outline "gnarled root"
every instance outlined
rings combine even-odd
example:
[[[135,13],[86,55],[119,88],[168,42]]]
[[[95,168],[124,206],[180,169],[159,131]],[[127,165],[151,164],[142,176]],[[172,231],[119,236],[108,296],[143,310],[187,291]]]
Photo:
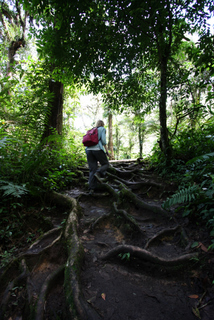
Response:
[[[79,272],[84,253],[83,248],[78,237],[77,232],[77,227],[78,223],[77,218],[77,207],[75,205],[68,218],[65,230],[65,237],[67,241],[68,254],[68,258],[65,269],[65,279],[64,283],[66,292],[66,298],[71,320],[72,319],[76,319],[79,317],[83,320],[95,320],[100,318],[97,313],[92,309],[88,306],[82,297],[79,285]]]
[[[101,256],[101,259],[105,260],[110,259],[111,259],[117,256],[121,253],[130,253],[131,256],[136,257],[142,260],[150,262],[154,264],[160,265],[168,267],[172,267],[189,263],[191,259],[196,258],[198,257],[198,253],[193,253],[187,254],[171,259],[163,259],[163,258],[151,253],[148,251],[139,247],[128,245],[120,245],[111,250],[107,253]]]
[[[29,256],[38,255],[45,251],[46,250],[52,247],[56,242],[60,241],[62,234],[62,229],[63,228],[59,227],[50,230],[44,234],[41,238],[32,244],[26,252],[21,255],[22,256]]]
[[[119,209],[118,209],[116,204],[114,201],[113,206],[115,213],[123,217],[129,224],[133,230],[133,231],[137,231],[138,233],[142,234],[142,230],[140,228],[138,224],[132,216],[128,215],[128,214],[125,210]]]
[[[135,195],[134,193],[129,190],[121,183],[122,187],[121,193],[123,194],[124,198],[129,199],[134,203],[137,207],[149,210],[155,213],[165,215],[165,216],[168,215],[168,212],[166,211],[161,207],[156,205],[152,205],[145,202]]]
[[[45,197],[46,197],[45,200],[48,201],[53,202],[53,203],[65,208],[65,207],[68,208],[72,209],[76,204],[75,199],[72,198],[66,195],[55,192],[49,192],[51,193],[47,193]]]
[[[137,223],[133,217],[128,214],[125,210],[119,209],[118,210],[117,205],[115,201],[113,204],[113,209],[115,213],[123,218],[123,221],[127,222],[130,226],[132,230],[141,234],[142,234],[142,231]],[[110,219],[112,215],[112,213],[108,213],[110,214],[105,214],[100,217],[94,222],[91,224],[90,231],[93,231],[97,225],[101,223],[107,219]]]
[[[27,267],[27,266],[24,259],[21,261],[21,265],[22,273],[18,276],[12,281],[9,283],[4,293],[0,306],[0,319],[4,319],[4,314],[8,303],[10,298],[11,292],[11,291],[14,287],[19,285],[20,282],[25,281],[29,273]]]
[[[139,168],[135,168],[130,170],[121,170],[117,168],[111,168],[111,167],[107,170],[112,172],[112,174],[116,174],[115,173],[120,177],[129,179],[127,178],[131,178],[129,177],[133,176],[133,174],[141,172],[140,171],[140,169]]]
[[[145,178],[145,181],[137,182],[128,181],[116,176],[117,175],[110,174],[112,173],[107,172],[107,175],[111,178],[119,181],[126,185],[131,189],[137,189],[141,187],[147,186],[154,187],[163,188],[164,186],[163,184],[147,180],[149,179],[147,178]]]
[[[163,230],[157,234],[148,241],[145,246],[145,249],[149,249],[148,248],[152,243],[153,242],[158,240],[164,236],[166,236],[177,233],[179,231],[181,231],[181,226],[177,226],[174,228],[168,228]]]
[[[115,198],[118,199],[119,195],[118,194],[111,186],[106,183],[102,182],[104,181],[98,177],[97,178],[97,179],[102,186]]]
[[[109,219],[111,217],[112,213],[111,212],[107,214],[104,214],[98,218],[92,223],[90,227],[90,231],[93,232],[93,231],[96,227],[98,225],[107,219]]]
[[[191,244],[190,245],[189,240],[184,229],[184,228],[179,225],[173,228],[168,228],[163,230],[159,233],[157,234],[146,243],[145,248],[145,249],[149,249],[148,248],[152,243],[153,242],[160,239],[162,237],[167,236],[171,234],[175,234],[179,232],[180,232],[181,245],[186,246],[186,250],[188,250]]]
[[[114,198],[118,200],[121,194],[126,198],[130,199],[135,205],[141,208],[146,209],[158,214],[167,215],[168,217],[168,212],[161,207],[156,205],[152,205],[145,202],[135,195],[133,192],[126,188],[126,186],[121,182],[120,181],[120,185],[122,188],[120,194],[114,190],[111,186],[103,182],[102,181],[102,180],[98,178],[98,180],[106,189],[108,191],[112,194]]]
[[[55,282],[59,276],[61,276],[64,271],[65,266],[63,265],[61,266],[47,277],[41,289],[37,304],[36,312],[35,316],[35,320],[39,320],[43,319],[44,315],[44,309],[46,298],[51,287]]]

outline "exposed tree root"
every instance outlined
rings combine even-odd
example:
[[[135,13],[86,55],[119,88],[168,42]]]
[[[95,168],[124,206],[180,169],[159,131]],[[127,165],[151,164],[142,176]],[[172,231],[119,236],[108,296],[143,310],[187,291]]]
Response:
[[[50,192],[45,195],[45,201],[48,201],[58,205],[64,208],[68,208],[72,209],[75,206],[77,206],[76,200],[64,194],[62,194],[55,192]],[[78,214],[78,211],[77,212]]]
[[[132,230],[133,231],[137,232],[141,234],[143,233],[139,226],[133,217],[128,214],[125,210],[119,209],[118,210],[117,205],[115,201],[113,204],[113,209],[115,213],[123,218],[123,222],[127,222],[130,226]],[[108,213],[110,214],[105,214],[100,217],[93,222],[90,227],[90,231],[93,231],[96,227],[96,226],[100,224],[107,219],[110,219],[112,215],[112,212]]]
[[[84,250],[78,235],[78,217],[82,214],[79,206],[76,200],[65,195],[54,192],[46,195],[46,201],[56,204],[61,207],[66,207],[70,212],[65,226],[64,235],[61,227],[53,229],[44,234],[40,239],[30,246],[28,250],[12,261],[7,267],[4,273],[0,278],[0,286],[4,285],[3,298],[1,304],[0,320],[4,318],[4,313],[10,302],[10,293],[11,289],[22,281],[27,282],[28,305],[26,305],[26,309],[33,309],[32,319],[37,320],[43,320],[45,303],[48,295],[52,287],[59,277],[64,274],[64,284],[67,310],[66,311],[68,320],[100,320],[102,317],[85,300],[81,295],[81,291],[79,277],[84,255]],[[146,186],[163,187],[162,184],[145,181],[137,183],[124,180],[122,177],[133,177],[134,173],[142,174],[142,169],[135,165],[131,165],[125,171],[117,169],[110,170],[120,177],[109,173],[109,177],[114,178],[119,184],[115,189],[109,184],[98,178],[101,185],[109,192],[113,205],[112,212],[103,215],[97,219],[91,224],[90,229],[92,231],[106,219],[111,219],[114,211],[119,218],[119,222],[128,226],[132,233],[134,230],[138,235],[143,233],[135,219],[125,210],[117,208],[120,203],[131,203],[138,207],[167,217],[169,213],[157,205],[150,204],[143,201],[130,190],[126,186],[132,189],[139,187]],[[151,264],[169,267],[176,267],[187,264],[194,258],[198,257],[199,253],[191,253],[182,255],[172,259],[165,259],[152,253],[147,250],[155,241],[166,235],[180,232],[182,240],[186,243],[188,240],[184,229],[179,225],[174,228],[166,229],[158,233],[147,242],[144,249],[136,246],[126,245],[119,245],[100,257],[103,260],[113,259],[120,254],[130,253],[131,256]],[[57,255],[57,270],[53,271],[48,275],[49,270],[56,269],[55,259],[54,261],[53,268],[48,269],[45,263],[51,261],[52,258],[56,259],[55,255],[51,255],[62,238],[66,241],[67,253],[61,260]],[[45,265],[44,280],[43,285],[39,284],[36,290],[31,290],[36,282],[37,276],[42,275],[37,270],[40,266],[41,261]],[[36,306],[33,300],[33,291],[38,295],[38,300]],[[5,286],[4,277],[11,282]],[[103,242],[98,242],[99,245],[108,246],[109,245]],[[22,258],[22,271],[18,270]],[[32,270],[32,265],[36,266],[30,274],[28,270]],[[86,179],[82,174],[82,180]],[[36,277],[33,273],[34,269]],[[11,280],[12,277],[16,279]]]
[[[164,229],[162,231],[157,234],[146,243],[145,248],[145,249],[149,249],[147,248],[154,242],[165,236],[166,236],[177,233],[179,231],[181,231],[181,226],[175,226],[177,227]]]
[[[126,186],[120,182],[120,185],[122,188],[120,192],[120,193],[115,191],[109,184],[103,182],[102,179],[98,178],[99,183],[108,191],[118,200],[121,195],[126,199],[128,198],[133,203],[137,206],[141,208],[149,210],[155,213],[160,214],[167,216],[168,216],[168,212],[161,207],[157,205],[152,205],[148,203],[145,202],[135,195],[133,192],[126,188]]]
[[[132,201],[132,203],[136,205],[137,207],[149,210],[155,213],[160,214],[167,216],[168,216],[168,212],[161,207],[157,205],[152,205],[145,202],[138,197],[132,192],[129,190],[121,183],[121,185],[123,188],[121,191],[121,193],[126,200],[127,198]]]
[[[193,253],[187,254],[171,259],[164,259],[153,254],[146,250],[139,247],[137,247],[129,245],[119,245],[105,254],[101,256],[101,259],[104,260],[111,259],[117,256],[121,253],[130,253],[131,256],[136,257],[142,260],[150,262],[154,264],[160,265],[168,267],[173,267],[189,263],[191,259],[196,258],[198,257],[198,253]]]
[[[136,189],[146,186],[151,186],[161,188],[165,187],[164,186],[163,184],[147,180],[149,179],[147,178],[145,178],[147,181],[136,182],[128,181],[117,176],[108,172],[107,174],[109,177],[122,182],[122,183],[126,185],[133,190]]]
[[[80,170],[77,170],[76,173],[77,174],[79,175],[81,180],[83,181],[87,181],[87,179],[84,175],[84,172],[88,172],[88,168],[80,168]]]
[[[112,172],[112,174],[115,174],[116,172],[117,176],[124,178],[130,178],[133,174],[138,173],[140,172],[140,168],[136,168],[131,170],[124,170],[124,171],[117,168],[113,168],[111,167],[107,170],[110,172]]]
[[[61,239],[62,233],[62,227],[58,227],[48,231],[48,232],[43,235],[40,239],[33,243],[25,253],[21,254],[21,256],[39,255],[46,250],[50,248],[57,242]]]
[[[113,164],[113,167],[119,167],[117,166],[121,167],[121,165],[124,167],[130,168],[132,169],[134,167],[139,167],[139,164],[141,165],[141,163],[137,163],[136,164],[136,160],[132,159],[124,159],[122,160],[110,160],[110,164]]]
[[[53,284],[56,283],[57,279],[63,274],[65,267],[63,264],[62,266],[61,266],[47,277],[41,289],[39,297],[37,303],[36,309],[35,320],[40,320],[44,318],[44,314],[46,298]]]
[[[97,219],[92,223],[90,227],[90,231],[93,232],[96,227],[97,226],[107,219],[109,219],[111,217],[112,213],[111,212],[108,214],[104,214]]]
[[[129,224],[133,230],[133,231],[137,231],[138,233],[142,234],[142,230],[140,228],[138,224],[132,216],[128,215],[128,214],[125,210],[119,209],[117,209],[117,206],[115,202],[113,204],[114,211],[117,212],[115,213],[123,217]]]
[[[97,179],[102,186],[113,196],[113,198],[119,199],[117,198],[119,197],[117,192],[108,184],[104,182],[103,181],[103,180],[98,177],[97,178]]]
[[[22,260],[21,266],[24,262],[27,257],[34,256],[38,256],[45,252],[49,249],[53,247],[56,243],[60,241],[62,233],[62,228],[60,227],[61,228],[56,228],[49,231],[42,236],[41,239],[32,244],[29,249],[25,252],[21,254],[9,263],[0,278],[0,287],[4,287],[6,281],[10,281],[11,276],[14,276],[17,272],[17,268],[18,270],[20,262],[21,258]],[[19,275],[18,277],[15,279],[19,279]],[[15,281],[17,280],[13,280],[11,283]]]
[[[77,207],[75,205],[68,218],[65,230],[65,237],[67,241],[68,257],[65,269],[65,278],[64,287],[65,285],[67,303],[71,319],[76,319],[79,317],[83,320],[95,320],[100,318],[97,313],[92,309],[88,306],[82,297],[79,285],[79,272],[81,265],[84,253],[83,248],[77,234],[77,228],[78,224],[77,217]]]
[[[37,241],[31,245],[27,251],[21,254],[7,265],[4,272],[0,278],[0,282],[1,288],[6,288],[4,292],[3,297],[1,304],[1,318],[4,319],[4,314],[8,306],[10,298],[10,291],[22,281],[27,279],[27,286],[28,304],[25,305],[25,309],[29,311],[32,317],[38,320],[42,320],[43,318],[45,298],[53,282],[58,275],[65,269],[64,264],[57,270],[50,274],[46,279],[41,289],[39,296],[38,304],[36,309],[35,308],[35,300],[32,296],[32,290],[28,290],[28,287],[36,289],[33,283],[30,279],[27,264],[35,265],[35,258],[39,263],[42,256],[51,250],[47,255],[48,259],[55,259],[55,254],[53,249],[56,244],[60,242],[62,235],[62,226],[51,230],[46,233]],[[67,196],[55,193],[53,193],[46,196],[46,200],[47,200],[63,207],[74,208],[76,219],[73,223],[77,220],[77,216],[79,213],[79,208],[75,200]],[[20,262],[22,258],[22,266],[23,272],[17,276],[18,271]],[[70,245],[75,247],[77,238],[72,244],[71,240]],[[34,316],[32,313],[34,308],[36,312]],[[52,194],[53,198],[50,198]],[[72,228],[76,228],[76,225]],[[70,221],[68,218],[68,223]],[[62,259],[58,260],[61,261]]]
[[[8,303],[11,295],[11,291],[14,287],[19,285],[20,283],[21,282],[26,279],[29,273],[27,267],[27,266],[24,259],[21,262],[21,270],[23,272],[12,281],[9,283],[3,295],[3,297],[0,306],[0,319],[4,319],[4,314]]]

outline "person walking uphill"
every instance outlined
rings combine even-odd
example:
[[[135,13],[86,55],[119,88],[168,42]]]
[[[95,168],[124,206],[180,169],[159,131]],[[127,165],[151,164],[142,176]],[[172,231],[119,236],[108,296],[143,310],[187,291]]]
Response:
[[[98,144],[86,148],[87,160],[89,168],[89,192],[92,194],[97,187],[97,181],[96,176],[101,177],[105,177],[106,173],[107,170],[109,166],[109,162],[107,156],[108,155],[109,156],[107,147],[106,142],[106,130],[104,127],[104,123],[102,120],[98,120],[96,124],[96,126],[98,129]],[[98,162],[102,165],[98,168]]]

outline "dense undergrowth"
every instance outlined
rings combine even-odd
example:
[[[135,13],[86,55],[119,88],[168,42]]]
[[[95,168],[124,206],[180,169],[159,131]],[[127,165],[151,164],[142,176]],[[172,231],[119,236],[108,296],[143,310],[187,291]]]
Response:
[[[1,162],[0,169],[0,240],[1,244],[0,249],[0,266],[5,265],[22,247],[27,246],[41,234],[48,230],[50,224],[44,218],[49,210],[54,211],[54,208],[47,208],[43,202],[44,194],[50,191],[61,191],[76,183],[77,179],[77,167],[85,162],[85,158],[82,148],[75,145],[73,140],[69,140],[63,141],[62,137],[54,135],[42,144],[37,144],[32,141],[24,142],[20,135],[19,137],[12,136],[2,129],[0,139]]]
[[[155,166],[156,172],[165,179],[174,181],[177,185],[177,192],[170,197],[164,202],[163,206],[166,210],[174,206],[177,211],[183,211],[183,217],[187,217],[196,223],[204,225],[209,229],[211,238],[213,238],[210,248],[214,249],[214,163],[214,129],[213,122],[209,120],[209,123],[204,127],[197,130],[185,130],[180,133],[178,137],[172,140],[173,152],[173,156],[171,160],[166,160],[160,152],[160,151],[155,150],[151,160],[151,163]]]

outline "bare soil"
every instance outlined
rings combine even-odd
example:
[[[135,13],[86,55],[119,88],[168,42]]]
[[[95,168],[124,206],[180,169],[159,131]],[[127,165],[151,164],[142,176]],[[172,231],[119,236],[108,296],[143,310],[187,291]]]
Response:
[[[65,225],[69,212],[65,212],[59,204],[56,208],[54,214],[48,213],[48,217],[53,226],[47,234],[31,246],[17,256],[17,260],[8,265],[2,272],[1,283],[1,308],[0,319],[8,320],[35,319],[58,320],[72,319],[135,320],[153,320],[214,319],[214,289],[213,285],[214,273],[213,269],[214,255],[206,250],[210,243],[209,233],[203,225],[197,226],[194,221],[182,217],[182,212],[177,212],[173,210],[169,212],[162,211],[161,204],[166,197],[177,188],[169,182],[165,182],[151,172],[142,172],[142,165],[134,163],[123,163],[119,167],[115,165],[117,172],[110,171],[107,181],[100,181],[100,190],[93,195],[89,195],[84,185],[67,190],[64,194],[71,199],[75,199],[78,205],[77,233],[83,252],[77,273],[78,277],[78,284],[74,284],[72,288],[77,288],[80,306],[76,303],[75,296],[73,303],[73,312],[67,302],[66,276],[64,272],[68,261],[68,247],[62,226]],[[129,194],[121,192],[123,186],[134,194],[140,202],[136,202],[134,198],[129,198]],[[87,180],[87,169],[84,176]],[[126,188],[123,181],[127,181]],[[138,182],[138,188],[134,187]]]

